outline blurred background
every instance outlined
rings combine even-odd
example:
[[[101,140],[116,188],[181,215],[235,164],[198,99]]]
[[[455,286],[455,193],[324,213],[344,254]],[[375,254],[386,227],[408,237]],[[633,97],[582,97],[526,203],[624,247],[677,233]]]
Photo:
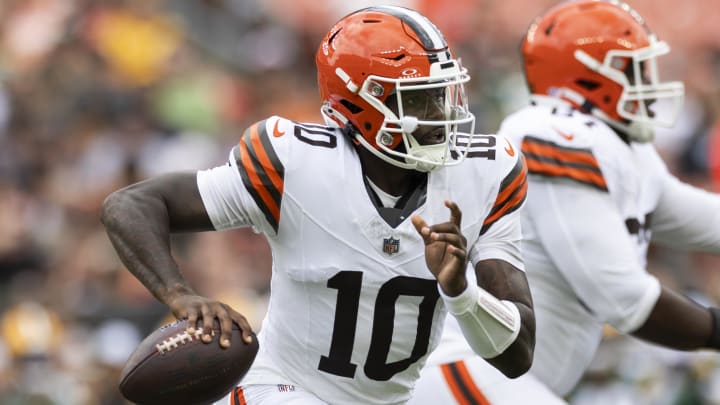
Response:
[[[292,119],[320,122],[314,55],[319,40],[336,20],[354,9],[381,2],[328,0],[0,0],[0,404],[124,404],[117,390],[117,376],[129,354],[144,336],[171,318],[169,313],[121,266],[99,223],[98,210],[106,195],[117,188],[163,172],[211,167],[226,162],[228,152],[248,125],[275,113]],[[671,170],[682,179],[711,191],[720,189],[720,0],[630,0],[656,33],[673,47],[672,54],[659,60],[663,78],[684,80],[687,94],[684,114],[675,129],[659,132],[656,143]],[[433,19],[474,75],[469,92],[479,132],[493,133],[504,115],[525,104],[527,94],[519,67],[518,44],[532,17],[556,2],[549,0],[409,0],[386,2],[416,8]],[[717,353],[684,353],[662,350],[616,334],[610,329],[592,368],[569,399],[574,404],[720,404],[720,366]],[[199,292],[227,300],[248,317],[257,330],[264,312],[270,273],[270,255],[265,241],[248,230],[176,236],[173,247],[178,261]],[[650,270],[676,289],[707,303],[720,303],[720,261],[716,257],[651,247]]]

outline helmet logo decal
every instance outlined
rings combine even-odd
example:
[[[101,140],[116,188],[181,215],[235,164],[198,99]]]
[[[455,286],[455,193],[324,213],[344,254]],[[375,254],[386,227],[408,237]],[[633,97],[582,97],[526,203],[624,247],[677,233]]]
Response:
[[[400,73],[404,76],[410,77],[419,75],[418,74],[418,69],[414,68],[406,68]]]

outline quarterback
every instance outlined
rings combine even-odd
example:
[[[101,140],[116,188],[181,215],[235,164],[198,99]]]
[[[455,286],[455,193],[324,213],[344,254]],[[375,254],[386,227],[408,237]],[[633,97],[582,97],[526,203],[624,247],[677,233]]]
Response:
[[[649,241],[664,243],[675,248],[720,253],[720,197],[683,183],[670,174],[652,144],[654,126],[672,126],[681,106],[684,91],[682,83],[660,81],[655,58],[669,52],[669,45],[657,39],[637,12],[621,2],[584,0],[561,3],[536,19],[527,32],[521,47],[524,69],[531,96],[530,105],[506,117],[499,131],[521,149],[528,164],[528,200],[522,214],[522,252],[534,302],[537,323],[535,357],[530,373],[511,381],[472,354],[458,336],[451,319],[439,348],[431,357],[418,385],[412,404],[463,403],[475,397],[477,403],[508,404],[557,404],[577,384],[597,350],[605,323],[623,333],[676,350],[720,349],[720,311],[716,308],[706,308],[665,287],[645,269]],[[660,117],[653,113],[653,103],[666,103],[671,115]],[[463,378],[450,374],[448,370],[466,370]]]
[[[494,367],[511,377],[526,373],[532,361],[534,345],[534,313],[520,252],[520,213],[526,197],[526,165],[518,149],[502,136],[473,134],[474,118],[468,109],[463,85],[470,79],[435,26],[420,13],[401,7],[370,7],[341,18],[321,42],[316,58],[324,124],[296,122],[274,115],[250,126],[230,153],[227,165],[191,173],[169,174],[141,182],[109,195],[101,215],[113,244],[130,271],[177,316],[204,330],[208,320],[218,319],[222,327],[221,345],[244,343],[227,341],[231,323],[236,321],[250,339],[246,318],[225,304],[195,293],[171,256],[168,236],[171,231],[223,230],[238,227],[253,227],[266,237],[272,249],[273,263],[269,308],[258,335],[260,350],[250,371],[222,403],[227,404],[405,404],[428,354],[438,345],[445,317],[456,318],[461,334],[473,352],[492,359]],[[477,274],[468,279],[466,269],[470,264]]]

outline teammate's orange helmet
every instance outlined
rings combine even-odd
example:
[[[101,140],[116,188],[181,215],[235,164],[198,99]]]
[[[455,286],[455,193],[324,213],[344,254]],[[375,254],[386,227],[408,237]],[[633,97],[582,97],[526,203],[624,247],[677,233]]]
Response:
[[[459,125],[471,135],[474,128],[474,117],[468,109],[464,86],[469,79],[467,72],[453,56],[441,33],[432,22],[418,12],[401,7],[383,6],[362,9],[342,18],[323,39],[317,52],[318,83],[323,104],[321,112],[329,123],[343,127],[351,123],[355,140],[385,161],[404,168],[428,171],[440,166],[458,163],[465,156],[461,152],[458,158],[451,158],[451,152],[458,152],[455,146]],[[444,143],[433,145],[421,145],[411,135],[418,127],[433,127],[444,130]]]
[[[574,107],[596,116],[627,135],[633,140],[643,142],[650,141],[653,136],[653,126],[670,127],[674,124],[682,106],[684,88],[681,82],[660,82],[655,57],[669,53],[670,48],[666,43],[657,39],[637,12],[624,3],[611,0],[582,0],[561,3],[537,18],[527,31],[521,47],[524,60],[524,71],[531,93],[556,97],[571,103]],[[656,115],[648,108],[655,100],[672,103],[662,117]]]

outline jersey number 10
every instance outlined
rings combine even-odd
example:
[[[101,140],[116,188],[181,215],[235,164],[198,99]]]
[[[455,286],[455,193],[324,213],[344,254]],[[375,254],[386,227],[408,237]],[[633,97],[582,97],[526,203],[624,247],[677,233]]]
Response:
[[[386,381],[399,372],[403,371],[427,353],[431,331],[433,316],[439,296],[435,280],[423,279],[404,276],[398,276],[389,280],[380,287],[375,303],[371,339],[364,370],[368,378],[378,381]],[[322,371],[345,377],[354,378],[357,365],[351,362],[351,358],[357,325],[359,304],[363,273],[359,271],[341,271],[328,280],[327,287],[338,290],[334,325],[329,356],[321,356],[318,368]],[[407,296],[424,297],[420,303],[415,341],[411,354],[408,358],[388,363],[387,359],[390,349],[395,321],[395,303],[401,295]]]

